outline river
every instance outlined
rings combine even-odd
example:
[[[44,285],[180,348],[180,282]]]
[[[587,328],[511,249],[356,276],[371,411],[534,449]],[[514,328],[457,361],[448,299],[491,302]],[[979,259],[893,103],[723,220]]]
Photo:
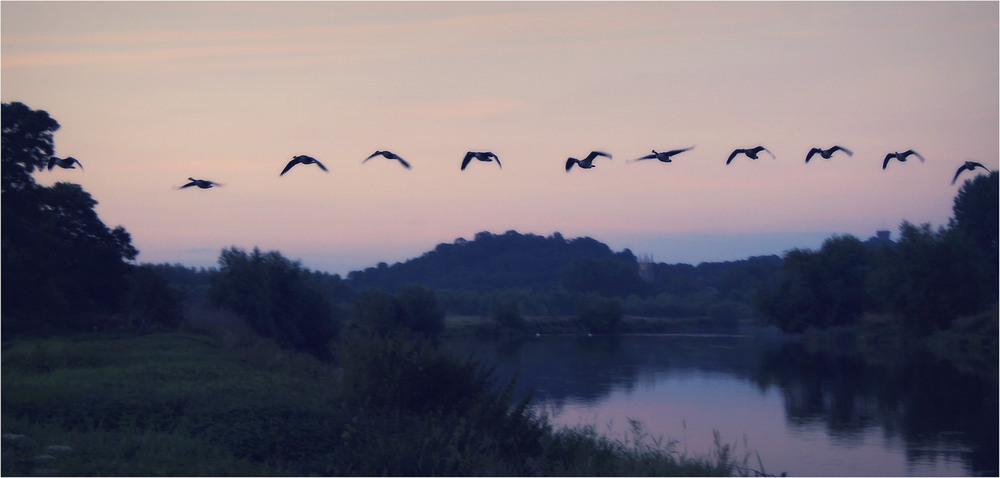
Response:
[[[655,441],[688,456],[708,456],[715,448],[716,431],[721,443],[730,445],[738,462],[767,473],[800,476],[943,476],[998,475],[998,377],[958,370],[952,364],[918,353],[874,361],[847,354],[818,353],[776,334],[674,334],[668,335],[576,336],[542,336],[519,340],[449,339],[448,346],[461,353],[475,354],[497,365],[498,378],[517,377],[518,394],[532,393],[532,405],[556,426],[589,426],[612,439],[635,440],[633,423],[640,423],[646,444]]]

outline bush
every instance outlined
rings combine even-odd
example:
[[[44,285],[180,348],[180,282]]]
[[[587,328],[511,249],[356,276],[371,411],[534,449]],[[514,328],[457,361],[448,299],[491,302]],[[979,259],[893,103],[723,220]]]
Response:
[[[158,269],[153,266],[143,265],[134,268],[128,277],[129,286],[124,295],[124,311],[128,327],[145,330],[155,325],[165,326],[169,328],[176,328],[180,323],[182,318],[181,293],[169,285]]]
[[[526,323],[520,312],[518,305],[514,300],[505,300],[495,307],[493,314],[493,320],[502,327],[517,330],[522,330],[526,327]]]
[[[577,315],[579,321],[585,329],[592,333],[609,334],[617,332],[622,320],[622,308],[620,302],[613,299],[597,298],[588,304],[583,306],[578,310]]]
[[[261,253],[256,247],[251,255],[234,247],[222,251],[219,261],[220,269],[212,274],[209,297],[213,304],[230,309],[247,320],[257,333],[274,339],[280,344],[324,358],[330,358],[329,343],[339,333],[339,321],[335,315],[335,310],[324,295],[309,278],[309,271],[296,262],[288,260],[275,251]]]
[[[427,336],[435,336],[444,329],[444,313],[438,304],[434,292],[417,285],[403,286],[396,297],[383,290],[374,289],[359,293],[355,299],[355,304],[357,311],[357,320],[362,327],[381,335],[401,330],[407,330]]]

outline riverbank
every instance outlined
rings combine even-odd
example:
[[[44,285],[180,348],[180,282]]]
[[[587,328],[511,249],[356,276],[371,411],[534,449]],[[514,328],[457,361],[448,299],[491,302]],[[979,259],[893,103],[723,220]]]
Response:
[[[441,336],[453,337],[470,336],[485,337],[522,336],[568,334],[587,335],[587,330],[575,316],[533,316],[524,318],[524,327],[520,329],[504,328],[489,316],[448,316],[445,320],[445,328]],[[753,322],[749,320],[724,324],[707,317],[674,318],[665,317],[624,316],[619,324],[618,333],[645,333],[652,334],[675,333],[732,333],[741,327],[754,326]]]
[[[916,336],[899,327],[900,321],[886,316],[867,314],[857,326],[809,330],[796,336],[808,348],[834,354],[857,354],[875,362],[896,360],[900,356],[914,352],[927,353],[950,363],[962,371],[996,377],[998,371],[998,339],[1000,335],[1000,313],[995,306],[993,310],[955,319],[950,328],[924,336]]]
[[[492,379],[479,364],[447,356],[425,344],[404,340],[351,337],[340,340],[336,365],[283,349],[264,339],[246,338],[236,343],[206,334],[173,332],[142,335],[92,333],[67,336],[4,339],[2,353],[2,392],[3,474],[188,476],[383,475],[725,475],[739,472],[731,456],[690,457],[647,443],[619,443],[580,430],[556,429],[490,384]]]

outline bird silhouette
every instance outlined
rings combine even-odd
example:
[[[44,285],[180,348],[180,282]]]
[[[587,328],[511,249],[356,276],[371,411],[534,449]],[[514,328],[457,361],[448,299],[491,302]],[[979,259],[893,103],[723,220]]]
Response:
[[[286,165],[282,171],[279,176],[283,175],[288,171],[294,166],[298,164],[316,164],[319,168],[325,172],[327,172],[327,168],[321,163],[316,159],[306,155],[297,155]]]
[[[991,172],[987,167],[982,164],[978,162],[970,161],[965,161],[963,165],[958,168],[953,179],[951,184],[955,184],[956,181],[961,173],[966,170],[973,171],[978,167],[983,169],[987,171],[987,174]]]
[[[208,189],[217,186],[221,186],[221,184],[208,180],[196,179],[189,177],[190,182],[180,187],[180,189],[189,188],[187,187],[195,186],[202,189]]]
[[[808,153],[805,159],[805,162],[808,163],[812,156],[818,153],[822,158],[826,160],[830,159],[835,152],[840,151],[845,152],[848,156],[852,156],[853,154],[850,150],[838,145],[836,145],[826,150],[819,148],[812,148]]]
[[[895,158],[902,162],[906,162],[908,156],[913,155],[917,156],[923,163],[925,160],[920,154],[911,149],[904,152],[895,152],[887,154],[884,159],[882,169],[886,169],[887,165],[891,159]]]
[[[380,155],[388,159],[398,160],[405,168],[410,169],[411,167],[409,163],[402,158],[395,154],[389,151],[377,151],[371,155],[364,160],[363,159],[363,163],[376,156]]]
[[[585,169],[590,169],[594,167],[593,162],[597,157],[602,156],[612,158],[610,154],[598,151],[593,151],[583,159],[568,158],[565,164],[565,169],[568,173],[575,163],[578,167]]]
[[[83,170],[82,164],[76,159],[70,156],[65,158],[59,158],[52,156],[49,160],[47,168],[50,172],[54,166],[58,166],[64,169],[75,169],[75,165],[79,165],[80,169]]]
[[[664,152],[658,152],[652,149],[651,154],[633,160],[633,162],[640,161],[648,159],[656,159],[661,162],[668,163],[672,162],[671,156],[693,149],[694,146],[686,148],[672,150]]]
[[[775,158],[774,154],[762,146],[758,146],[748,149],[735,149],[728,158],[726,162],[727,166],[734,158],[734,157],[740,154],[744,154],[751,159],[755,160],[759,158],[757,156],[761,151],[765,151],[773,157],[771,158]]]
[[[464,157],[461,166],[461,170],[464,170],[473,158],[485,162],[496,161],[501,170],[502,166],[499,160],[498,156],[491,152],[476,152],[468,151]]]

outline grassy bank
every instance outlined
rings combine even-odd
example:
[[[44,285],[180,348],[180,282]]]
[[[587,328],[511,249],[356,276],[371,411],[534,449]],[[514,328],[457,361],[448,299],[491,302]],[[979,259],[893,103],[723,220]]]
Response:
[[[189,333],[160,333],[138,336],[95,333],[83,335],[5,340],[2,351],[2,431],[4,435],[3,475],[57,474],[62,475],[584,475],[724,475],[740,472],[725,449],[711,457],[687,458],[653,443],[612,441],[581,430],[556,430],[511,399],[509,389],[493,382],[488,367],[443,355],[426,344],[400,339],[347,338],[340,342],[337,364],[323,363],[307,355],[286,351],[264,340],[250,339],[235,343],[211,336]]]
[[[445,322],[444,336],[489,336],[549,334],[586,334],[587,330],[575,316],[535,317],[525,317],[525,326],[521,331],[502,328],[491,316],[447,316]],[[748,322],[744,324],[733,323],[724,325],[709,317],[674,318],[656,317],[623,316],[618,329],[618,333],[690,333],[719,332],[732,332],[742,325],[753,325]]]

